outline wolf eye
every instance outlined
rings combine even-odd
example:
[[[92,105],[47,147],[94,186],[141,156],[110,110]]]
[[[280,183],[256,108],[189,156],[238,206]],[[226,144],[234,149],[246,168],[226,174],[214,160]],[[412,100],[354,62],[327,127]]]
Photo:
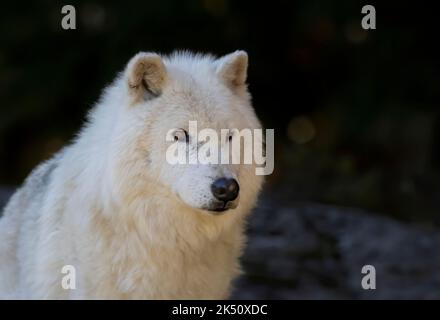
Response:
[[[187,132],[183,129],[179,129],[174,132],[174,141],[179,142],[188,142],[189,140],[189,138]]]

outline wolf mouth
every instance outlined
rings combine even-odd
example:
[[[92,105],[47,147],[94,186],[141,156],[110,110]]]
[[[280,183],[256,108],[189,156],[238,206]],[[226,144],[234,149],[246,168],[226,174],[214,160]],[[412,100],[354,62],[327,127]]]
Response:
[[[221,207],[217,208],[211,209],[208,211],[219,212],[223,212],[229,210],[229,208],[224,207]]]
[[[208,207],[204,209],[210,212],[215,213],[223,212],[227,211],[231,209],[235,209],[237,206],[238,205],[234,202],[224,201],[220,202],[217,202],[212,205],[209,207]]]

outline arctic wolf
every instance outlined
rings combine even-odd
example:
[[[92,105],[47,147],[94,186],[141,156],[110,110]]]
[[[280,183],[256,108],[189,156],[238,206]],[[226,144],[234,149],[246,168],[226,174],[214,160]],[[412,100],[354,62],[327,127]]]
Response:
[[[264,177],[255,174],[255,164],[211,165],[172,165],[164,159],[170,142],[165,139],[168,131],[175,128],[174,141],[188,144],[190,152],[195,152],[197,142],[188,135],[188,121],[197,121],[199,128],[227,129],[260,128],[260,124],[251,105],[246,83],[248,57],[244,51],[238,51],[220,58],[184,53],[163,56],[153,53],[139,53],[131,59],[125,69],[107,89],[89,115],[87,123],[72,144],[35,169],[9,202],[0,221],[0,297],[26,299],[218,299],[228,298],[233,278],[240,272],[238,260],[243,247],[245,218],[255,204]],[[65,266],[71,266],[72,274],[63,273]],[[70,276],[67,288],[64,279]]]

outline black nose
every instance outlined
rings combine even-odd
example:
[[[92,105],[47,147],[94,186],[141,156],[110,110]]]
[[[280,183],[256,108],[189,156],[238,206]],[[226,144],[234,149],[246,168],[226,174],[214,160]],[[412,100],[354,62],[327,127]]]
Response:
[[[211,188],[213,194],[218,200],[227,202],[236,199],[239,193],[239,186],[236,180],[235,179],[227,178],[219,178],[212,183]]]

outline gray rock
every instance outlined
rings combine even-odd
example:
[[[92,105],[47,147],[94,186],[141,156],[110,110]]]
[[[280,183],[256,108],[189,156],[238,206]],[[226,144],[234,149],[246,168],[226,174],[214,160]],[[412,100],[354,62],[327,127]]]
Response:
[[[425,299],[440,299],[440,232],[426,230],[356,209],[335,207],[310,203],[283,205],[267,196],[253,214],[249,226],[248,246],[242,259],[245,273],[236,283],[233,298],[242,299]],[[376,290],[364,290],[360,284],[364,275],[361,271],[364,265],[373,265],[376,270]]]

